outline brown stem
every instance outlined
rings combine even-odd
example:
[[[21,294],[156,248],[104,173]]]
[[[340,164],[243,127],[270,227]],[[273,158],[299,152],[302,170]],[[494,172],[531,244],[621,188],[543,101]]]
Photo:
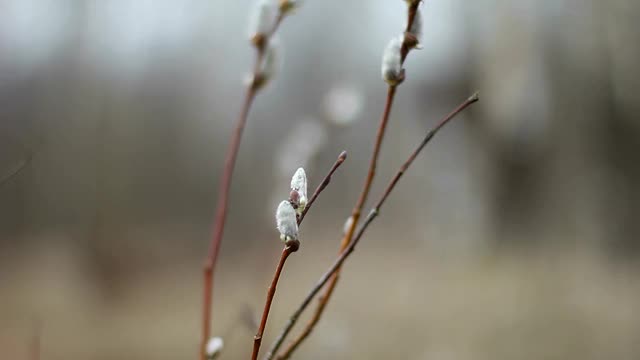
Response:
[[[227,150],[223,172],[218,192],[218,200],[216,214],[214,220],[213,234],[203,270],[203,293],[202,332],[200,348],[200,360],[206,360],[206,345],[209,339],[212,319],[214,272],[217,261],[224,230],[228,208],[229,194],[233,172],[244,128],[252,105],[259,88],[258,83],[254,82],[247,87],[244,103],[239,116],[236,122],[232,137]],[[265,46],[257,46],[256,60],[253,69],[253,77],[255,80],[260,71],[260,67],[265,53]],[[283,12],[279,12],[272,28],[264,37],[263,45],[267,43],[277,30],[285,16]]]
[[[307,295],[301,304],[292,315],[267,354],[266,359],[272,359],[297,321],[299,317],[317,294],[329,280],[333,279],[339,271],[342,264],[351,253],[359,241],[369,225],[377,216],[382,206],[400,179],[421,151],[430,141],[440,129],[462,111],[472,104],[478,101],[478,94],[475,93],[445,117],[431,130],[426,135],[418,146],[400,168],[387,187],[379,200],[369,214],[353,239],[343,251],[335,262],[316,284]],[[288,359],[293,351],[299,346],[300,341],[294,341],[282,354],[277,357],[277,360]],[[322,306],[326,305],[326,301],[321,303]]]
[[[221,242],[223,236],[228,206],[229,193],[233,171],[239,148],[243,131],[245,126],[249,111],[256,94],[254,87],[249,87],[246,94],[245,101],[235,127],[227,152],[222,178],[218,192],[219,196],[214,223],[214,231],[207,259],[204,266],[204,290],[202,335],[200,352],[202,360],[206,360],[206,345],[210,336],[212,300],[213,296],[213,284],[214,280],[213,273],[218,258]]]
[[[367,177],[358,201],[351,214],[351,225],[347,230],[341,242],[340,248],[340,252],[344,251],[351,241],[360,218],[362,210],[366,201],[375,176],[377,163],[389,116],[396,90],[396,86],[389,86],[387,96],[385,107],[376,137],[376,141],[370,163]],[[337,284],[339,277],[340,271],[339,268],[332,277],[323,294],[320,298],[318,305],[312,317],[300,334],[284,352],[286,354],[290,354],[306,339],[318,322]],[[407,13],[407,24],[405,29],[405,33],[409,32],[415,19],[420,1],[415,1],[409,5]],[[401,61],[403,64],[411,48],[407,37],[405,35],[401,50]],[[271,354],[271,358],[276,350]]]
[[[388,122],[392,106],[396,91],[396,86],[389,86],[385,106],[377,132],[376,139],[372,155],[370,161],[368,173],[360,195],[351,215],[352,220],[351,225],[342,239],[340,247],[340,253],[347,247],[351,240],[365,203],[367,199],[375,177],[378,159]],[[339,269],[332,277],[325,291],[319,300],[318,306],[315,310],[310,320],[302,331],[283,353],[289,354],[295,350],[309,335],[319,320],[331,296],[339,278]],[[271,356],[276,353],[274,351]]]
[[[346,160],[347,156],[347,151],[342,151],[334,164],[325,177],[315,190],[313,194],[305,208],[297,220],[298,225],[300,225],[309,210],[317,198],[323,190],[327,187],[331,180],[332,176],[335,172],[342,164]]]
[[[263,313],[262,319],[259,327],[258,332],[254,338],[254,345],[252,359],[256,359],[257,358],[262,337],[265,327],[272,300],[275,294],[276,286],[286,259],[290,253],[297,251],[299,243],[295,240],[292,242],[293,246],[286,246],[284,250],[279,264],[277,268],[271,285],[268,291],[267,300]],[[308,204],[305,209],[297,220],[298,225],[301,224],[306,214],[315,201],[323,190],[327,187],[331,180],[332,176],[347,158],[347,151],[342,151],[338,158],[322,181],[318,186],[310,199]]]
[[[252,354],[252,360],[256,360],[258,356],[263,334],[265,329],[270,309],[276,290],[277,284],[287,258],[293,252],[297,250],[297,246],[291,246],[287,245],[283,250],[272,281],[267,293],[267,297],[260,324],[257,332],[254,338],[254,342]]]
[[[283,252],[267,295],[267,299],[263,313],[261,322],[257,333],[254,337],[254,345],[252,355],[253,360],[257,359],[262,338],[265,329],[268,316],[279,278],[285,262],[289,255],[297,250],[297,245],[295,246],[286,246]],[[308,211],[320,194],[329,184],[332,176],[335,172],[342,164],[346,159],[347,155],[346,151],[342,151],[338,158],[322,181],[317,187],[304,210],[297,220],[298,225],[300,225]]]

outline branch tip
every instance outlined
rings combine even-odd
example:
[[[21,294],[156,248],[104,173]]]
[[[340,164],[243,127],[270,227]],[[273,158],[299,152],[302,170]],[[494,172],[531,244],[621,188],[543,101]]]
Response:
[[[310,291],[302,302],[290,317],[287,323],[275,341],[265,359],[270,360],[275,356],[278,360],[288,359],[293,351],[306,339],[319,319],[331,294],[341,267],[343,263],[351,254],[367,229],[378,215],[383,205],[403,175],[426,145],[447,122],[479,99],[478,91],[476,92],[445,117],[430,131],[409,156],[389,183],[374,207],[370,211],[364,222],[346,245],[342,246],[339,256]],[[320,304],[313,316],[312,321],[306,326],[301,335],[296,338],[281,354],[277,355],[279,348],[298,320],[301,313],[308,307],[312,299],[326,286],[328,291],[319,297]],[[354,218],[348,218],[345,226],[350,228],[345,230],[353,231],[356,225]],[[357,218],[360,213],[354,213],[353,217]]]
[[[347,151],[345,150],[343,150],[340,154],[338,158],[338,159],[340,162],[344,162],[347,158]]]

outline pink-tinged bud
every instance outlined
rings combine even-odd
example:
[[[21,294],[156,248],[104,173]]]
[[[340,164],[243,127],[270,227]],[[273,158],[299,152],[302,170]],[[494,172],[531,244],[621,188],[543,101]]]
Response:
[[[299,214],[305,209],[308,200],[307,195],[307,179],[306,174],[303,168],[298,168],[294,174],[291,181],[291,190],[297,192],[299,196],[298,201],[299,206],[297,210]]]

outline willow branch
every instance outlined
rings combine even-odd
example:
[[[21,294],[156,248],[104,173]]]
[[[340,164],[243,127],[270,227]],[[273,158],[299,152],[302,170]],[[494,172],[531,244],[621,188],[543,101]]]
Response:
[[[300,215],[297,221],[299,226],[301,224],[307,213],[322,191],[327,187],[330,182],[333,175],[346,159],[347,157],[347,151],[342,151],[338,158],[322,181],[315,190],[308,203],[305,208]]]
[[[236,121],[226,154],[223,172],[218,191],[218,200],[214,220],[213,233],[207,257],[203,269],[203,289],[202,334],[199,352],[200,360],[206,360],[206,345],[209,339],[212,320],[214,273],[224,232],[224,228],[228,211],[229,195],[233,174],[242,136],[252,104],[259,89],[258,82],[254,81],[246,89],[245,97],[239,117]],[[257,53],[252,73],[254,80],[259,76],[261,64],[265,55],[265,45],[277,30],[285,16],[284,12],[280,11],[270,31],[266,35],[259,46],[256,46]]]
[[[290,254],[298,250],[299,244],[296,239],[289,245],[285,245],[280,260],[278,264],[272,281],[267,293],[267,298],[258,330],[254,337],[254,341],[252,355],[252,360],[256,360],[258,356],[261,343],[265,328],[266,328],[267,321],[273,299],[275,295],[277,284],[278,282],[285,263]]]
[[[419,154],[423,149],[439,131],[443,127],[457,115],[471,105],[479,100],[478,93],[475,93],[450,113],[440,120],[435,127],[430,130],[394,176],[386,188],[381,197],[371,211],[350,244],[342,251],[337,259],[329,269],[320,279],[307,295],[303,301],[290,317],[284,328],[275,341],[265,359],[272,359],[297,321],[302,312],[307,308],[311,301],[323,287],[339,270],[342,264],[350,255],[366,230],[370,224],[378,215],[382,206],[400,179],[408,169]],[[278,356],[277,359],[288,359],[301,342],[293,343],[283,354]]]
[[[390,85],[388,88],[385,106],[376,136],[374,147],[369,166],[368,173],[359,198],[352,212],[350,225],[342,239],[340,246],[340,252],[344,251],[351,241],[360,218],[362,210],[366,202],[375,177],[378,158],[388,123],[389,116],[396,92],[396,85]],[[305,326],[301,333],[283,353],[287,356],[279,358],[285,358],[298,347],[300,343],[304,341],[312,331],[317,323],[320,319],[337,284],[340,271],[338,269],[333,276],[329,284],[320,298],[318,305],[313,314],[310,321]],[[411,36],[407,36],[414,22],[418,9],[420,1],[415,1],[409,5],[407,12],[407,24],[405,30],[405,35],[401,50],[401,62],[403,65],[408,54],[412,48],[411,43],[417,41]],[[269,359],[274,356],[271,353],[271,357],[266,357]]]

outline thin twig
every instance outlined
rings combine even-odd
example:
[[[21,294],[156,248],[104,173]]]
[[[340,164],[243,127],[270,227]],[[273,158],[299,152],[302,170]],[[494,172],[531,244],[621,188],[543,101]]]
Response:
[[[247,88],[243,105],[235,126],[229,146],[227,150],[223,172],[218,192],[218,200],[212,236],[207,258],[204,265],[203,272],[203,290],[202,333],[199,355],[201,360],[206,360],[206,345],[209,339],[212,319],[214,272],[218,257],[228,210],[229,194],[233,172],[239,149],[243,132],[252,105],[259,88],[254,80]],[[284,12],[279,12],[270,32],[266,34],[262,46],[256,46],[257,54],[252,74],[254,79],[258,76],[265,52],[265,45],[277,30],[285,16]]]
[[[367,199],[374,180],[377,166],[377,162],[387,126],[391,109],[396,91],[396,86],[389,86],[384,111],[377,131],[376,140],[373,151],[366,180],[358,200],[351,214],[351,224],[340,243],[340,253],[346,248],[352,239],[355,229],[361,215],[362,209]],[[299,344],[305,340],[318,322],[339,279],[339,270],[332,277],[330,282],[321,297],[312,317],[300,334],[284,351],[284,356],[287,356],[297,348]],[[268,354],[267,359],[271,359],[277,350],[276,348]]]
[[[270,359],[274,356],[286,337],[292,329],[301,314],[305,310],[312,300],[323,287],[339,270],[342,264],[352,252],[371,222],[377,217],[382,206],[400,179],[407,170],[418,155],[440,129],[461,112],[469,106],[478,101],[478,93],[475,93],[445,117],[432,129],[427,134],[401,167],[392,179],[381,197],[367,217],[352,241],[340,254],[338,258],[325,274],[320,279],[307,295],[301,304],[295,311],[289,319],[284,328],[272,346],[269,353],[267,354],[266,359]],[[301,342],[296,342],[293,347],[289,347],[286,352],[278,356],[278,359],[288,359],[293,352]]]
[[[219,197],[214,225],[214,232],[207,259],[204,266],[204,288],[202,341],[200,352],[201,360],[206,360],[206,345],[210,336],[212,300],[213,296],[213,273],[218,256],[226,219],[230,186],[233,170],[239,147],[242,134],[250,107],[255,95],[254,89],[250,87],[246,95],[245,101],[228,149],[219,192]]]
[[[388,88],[387,97],[382,117],[377,131],[376,140],[370,162],[367,176],[359,198],[351,214],[351,222],[340,244],[340,252],[344,251],[352,240],[356,228],[361,215],[362,210],[367,199],[375,176],[378,159],[382,143],[386,130],[391,109],[394,99],[396,91],[396,86],[391,84]],[[306,339],[320,319],[337,284],[340,272],[338,268],[320,299],[318,305],[313,314],[310,320],[306,325],[299,336],[294,340],[279,358],[286,358]],[[418,7],[420,2],[417,1],[409,5],[407,13],[407,24],[405,29],[405,33],[409,32],[416,16]],[[401,62],[403,65],[411,48],[407,36],[405,36],[401,50]],[[271,359],[278,349],[276,348],[269,353],[267,359]]]
[[[307,213],[315,201],[323,190],[327,187],[331,180],[332,176],[335,172],[342,164],[346,160],[347,156],[347,151],[342,151],[334,164],[322,181],[317,187],[305,208],[300,215],[297,221],[299,226],[301,224]]]
[[[258,354],[270,309],[274,295],[275,295],[276,287],[286,260],[289,255],[297,250],[299,242],[295,241],[296,246],[285,246],[283,251],[273,279],[271,285],[268,290],[267,297],[262,317],[257,333],[254,337],[254,342],[252,354],[252,358],[253,360],[257,359]],[[304,210],[296,221],[298,225],[300,225],[308,211],[320,194],[327,186],[330,182],[332,176],[335,172],[346,159],[347,155],[346,151],[342,151],[338,158],[322,181],[317,187]]]
[[[297,250],[298,246],[296,245],[291,246],[286,244],[278,264],[272,281],[267,293],[267,297],[260,324],[257,332],[254,338],[254,342],[252,354],[252,360],[256,360],[258,356],[263,334],[265,329],[270,309],[276,290],[277,284],[286,261],[289,255]]]
[[[290,240],[283,250],[280,261],[278,265],[273,279],[271,285],[268,290],[267,299],[260,324],[257,333],[254,337],[254,345],[252,355],[253,360],[257,359],[262,338],[265,328],[272,301],[275,294],[277,284],[286,260],[291,253],[297,251],[300,243],[296,240]],[[304,210],[297,220],[297,224],[300,225],[309,209],[313,204],[323,190],[327,187],[331,180],[332,176],[335,172],[342,164],[346,159],[347,155],[347,151],[342,151],[338,158],[322,181],[317,187]]]
[[[379,154],[389,118],[391,108],[396,90],[396,86],[389,86],[384,111],[378,129],[372,157],[371,158],[367,177],[358,201],[351,214],[351,225],[347,231],[341,242],[340,251],[344,250],[351,240],[357,223],[361,215],[362,209],[366,201],[372,185],[375,176]],[[285,354],[291,353],[311,332],[319,320],[328,301],[337,283],[339,276],[339,271],[333,275],[330,283],[323,294],[315,311],[311,319],[307,324],[300,335],[294,341],[285,351]],[[271,359],[277,350],[276,348],[268,354],[267,359]]]

